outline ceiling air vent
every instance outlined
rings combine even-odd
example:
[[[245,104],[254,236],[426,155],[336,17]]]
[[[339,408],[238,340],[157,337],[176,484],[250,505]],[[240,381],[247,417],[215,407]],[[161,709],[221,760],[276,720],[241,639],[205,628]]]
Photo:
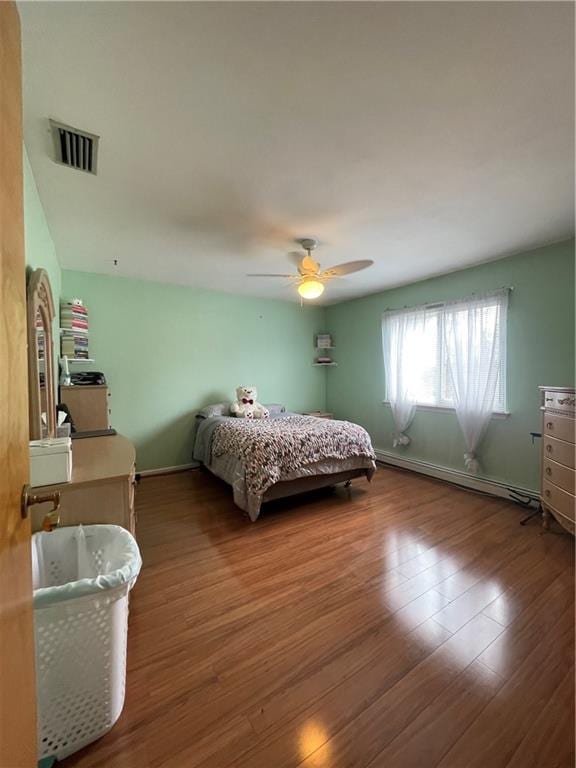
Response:
[[[99,136],[50,120],[55,149],[55,161],[64,165],[93,174],[97,173],[97,159]]]

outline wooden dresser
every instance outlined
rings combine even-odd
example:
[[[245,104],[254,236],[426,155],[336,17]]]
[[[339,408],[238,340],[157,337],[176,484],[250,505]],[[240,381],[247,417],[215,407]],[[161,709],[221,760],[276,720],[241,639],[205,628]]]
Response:
[[[543,415],[542,438],[542,464],[541,497],[544,527],[548,528],[551,515],[567,530],[574,534],[575,530],[575,507],[576,503],[575,490],[575,434],[576,394],[573,388],[549,387],[541,387],[541,408]]]
[[[72,441],[72,482],[34,488],[35,494],[57,490],[61,491],[60,526],[98,523],[115,524],[126,528],[134,534],[136,523],[134,500],[135,462],[135,450],[133,444],[126,438],[120,435],[76,439]],[[47,503],[32,507],[32,531],[41,530],[42,521],[51,504]]]
[[[107,385],[74,385],[74,386],[60,386],[60,399],[69,409],[77,431],[81,432],[108,429],[109,425],[109,391]]]

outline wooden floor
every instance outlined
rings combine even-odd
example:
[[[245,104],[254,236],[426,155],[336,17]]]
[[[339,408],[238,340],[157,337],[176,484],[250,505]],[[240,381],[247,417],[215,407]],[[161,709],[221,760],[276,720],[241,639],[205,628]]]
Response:
[[[537,522],[519,527],[523,511],[511,503],[465,492],[427,478],[390,469],[379,469],[371,485],[355,480],[350,498],[344,488],[273,504],[254,525],[233,505],[228,487],[201,471],[143,480],[137,492],[138,532],[144,565],[131,602],[126,705],[121,719],[106,737],[64,762],[65,766],[120,768],[423,768],[571,768],[574,764],[574,645],[573,540],[565,534],[542,534]]]

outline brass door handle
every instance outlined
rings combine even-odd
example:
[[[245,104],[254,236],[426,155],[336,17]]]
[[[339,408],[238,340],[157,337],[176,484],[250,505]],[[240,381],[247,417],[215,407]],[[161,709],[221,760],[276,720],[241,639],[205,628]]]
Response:
[[[29,513],[29,508],[30,506],[47,502],[52,502],[53,506],[49,513],[54,513],[60,508],[61,492],[57,491],[41,494],[33,494],[29,485],[25,485],[22,490],[21,499],[21,514],[22,518],[27,518]]]

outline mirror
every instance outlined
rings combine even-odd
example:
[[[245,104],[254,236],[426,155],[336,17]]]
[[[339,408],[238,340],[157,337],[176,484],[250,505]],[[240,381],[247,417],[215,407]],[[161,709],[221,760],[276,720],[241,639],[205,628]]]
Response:
[[[35,440],[45,437],[54,437],[56,433],[56,405],[52,327],[54,316],[54,307],[49,279],[45,270],[37,269],[30,274],[28,282],[27,297],[29,400],[30,439]]]

